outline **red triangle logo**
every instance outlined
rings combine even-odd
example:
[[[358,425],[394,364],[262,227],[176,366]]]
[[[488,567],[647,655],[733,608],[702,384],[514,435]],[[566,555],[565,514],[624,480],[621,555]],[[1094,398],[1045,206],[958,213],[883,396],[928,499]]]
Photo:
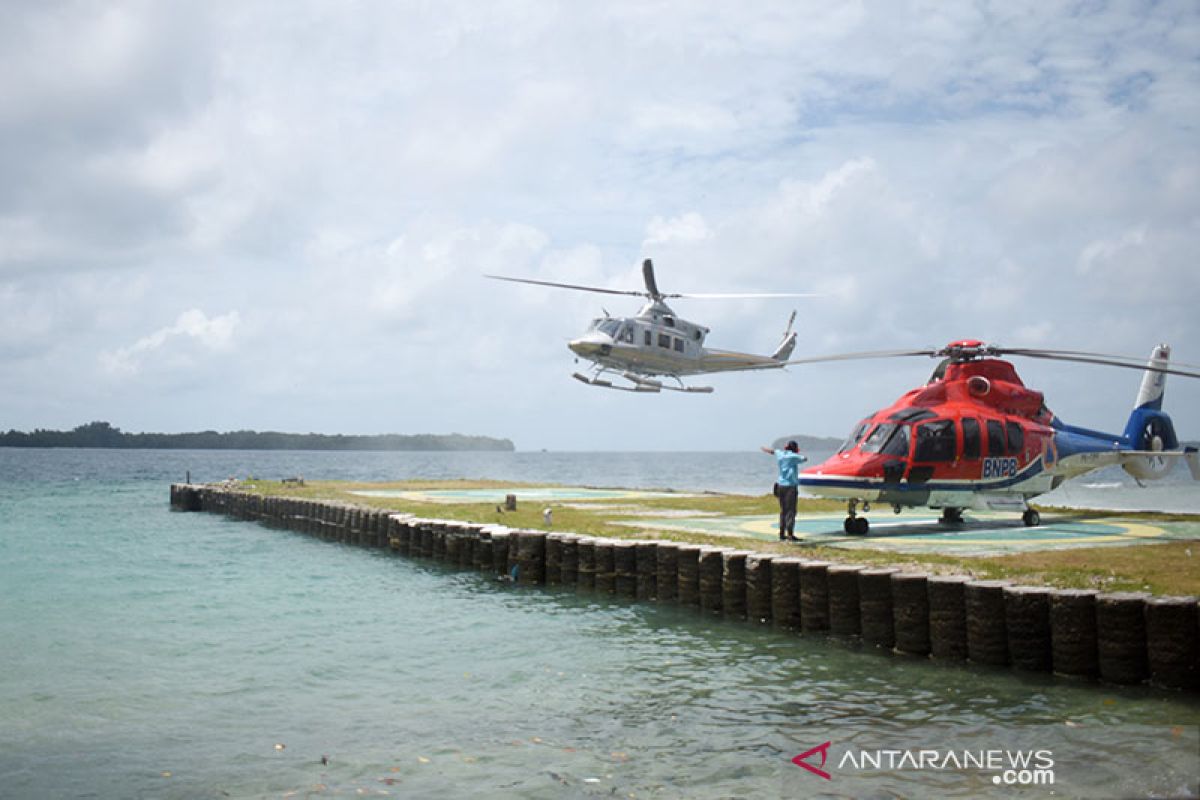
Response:
[[[792,763],[809,771],[827,780],[831,780],[831,775],[822,769],[826,763],[828,750],[831,745],[830,740],[796,756],[792,759]],[[820,768],[807,763],[806,759],[809,758],[820,752]]]

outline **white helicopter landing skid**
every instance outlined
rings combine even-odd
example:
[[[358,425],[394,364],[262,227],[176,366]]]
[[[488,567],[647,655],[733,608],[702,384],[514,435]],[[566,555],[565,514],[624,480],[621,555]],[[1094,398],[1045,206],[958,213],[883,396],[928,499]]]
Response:
[[[625,386],[616,384],[600,377],[605,374],[617,374],[612,371],[601,368],[590,378],[578,372],[572,373],[572,377],[579,381],[588,385],[622,391],[626,391],[638,393],[658,393],[664,390],[686,393],[711,393],[715,390],[710,386],[690,386],[683,384],[679,378],[671,376],[681,385],[676,387],[657,380],[646,378],[627,372],[619,373],[621,377],[631,382],[634,386]]]

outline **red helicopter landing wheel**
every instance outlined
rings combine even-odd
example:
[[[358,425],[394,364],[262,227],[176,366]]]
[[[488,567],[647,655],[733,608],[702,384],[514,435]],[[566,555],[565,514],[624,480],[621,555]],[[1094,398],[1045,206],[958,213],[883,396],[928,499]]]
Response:
[[[939,522],[943,524],[960,524],[963,522],[962,509],[948,507],[943,509]]]
[[[843,528],[845,532],[850,535],[867,535],[869,528],[869,523],[866,517],[847,517],[844,521]]]

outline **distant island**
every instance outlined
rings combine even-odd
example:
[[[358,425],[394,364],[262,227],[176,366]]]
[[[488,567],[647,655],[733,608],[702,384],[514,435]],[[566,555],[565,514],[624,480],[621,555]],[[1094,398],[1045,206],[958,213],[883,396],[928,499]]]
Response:
[[[812,436],[801,434],[781,437],[772,442],[771,446],[777,449],[782,449],[788,441],[796,441],[801,451],[812,450],[824,451],[834,449],[840,446],[843,440],[838,438]]]
[[[96,421],[65,431],[37,429],[29,433],[12,430],[0,434],[0,447],[56,448],[169,449],[264,450],[403,451],[515,451],[512,440],[457,434],[440,435],[434,434],[332,435],[311,433],[303,434],[245,430],[228,432],[207,431],[175,434],[153,433],[126,433],[106,422]]]

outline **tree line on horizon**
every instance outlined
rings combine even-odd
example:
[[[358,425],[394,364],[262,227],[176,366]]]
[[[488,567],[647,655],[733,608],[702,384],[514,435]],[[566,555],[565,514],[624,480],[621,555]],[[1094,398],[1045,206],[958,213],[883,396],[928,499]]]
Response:
[[[515,451],[510,439],[458,434],[430,434],[334,435],[310,433],[305,434],[244,430],[228,432],[206,431],[174,434],[156,433],[126,433],[106,422],[98,421],[79,426],[69,431],[37,429],[31,432],[11,430],[0,434],[0,447],[57,447],[135,449],[235,449],[258,450],[351,450],[408,451]]]

